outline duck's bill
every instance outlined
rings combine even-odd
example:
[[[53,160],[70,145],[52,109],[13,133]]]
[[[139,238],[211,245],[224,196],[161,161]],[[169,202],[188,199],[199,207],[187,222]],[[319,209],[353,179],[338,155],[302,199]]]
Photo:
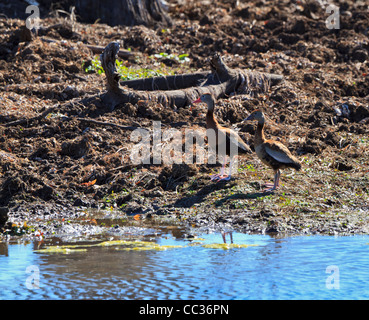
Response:
[[[201,101],[200,97],[199,99],[196,100],[192,102],[192,104],[196,103],[200,103]]]
[[[242,122],[247,121],[253,120],[253,116],[251,115],[248,116],[248,117],[243,120],[244,121]]]

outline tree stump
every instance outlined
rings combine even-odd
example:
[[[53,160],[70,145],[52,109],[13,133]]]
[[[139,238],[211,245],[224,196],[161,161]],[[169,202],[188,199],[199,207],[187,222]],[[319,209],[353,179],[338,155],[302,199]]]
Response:
[[[166,9],[161,0],[78,0],[75,5],[77,10],[77,14],[82,18],[82,21],[89,23],[93,23],[100,18],[100,22],[113,26],[118,25],[124,25],[128,26],[139,25],[151,26],[156,25],[161,25],[164,27],[170,26],[172,22],[166,11]]]

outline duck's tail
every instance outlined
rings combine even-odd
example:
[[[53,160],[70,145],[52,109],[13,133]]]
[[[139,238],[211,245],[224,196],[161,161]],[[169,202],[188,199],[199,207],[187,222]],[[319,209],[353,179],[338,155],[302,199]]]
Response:
[[[294,162],[290,164],[290,166],[298,171],[301,170],[302,165],[301,164],[297,159],[294,159]]]

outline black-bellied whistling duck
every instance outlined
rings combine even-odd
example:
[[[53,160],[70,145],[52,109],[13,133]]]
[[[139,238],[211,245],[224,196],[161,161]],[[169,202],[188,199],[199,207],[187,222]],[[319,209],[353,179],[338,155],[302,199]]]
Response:
[[[273,140],[269,140],[265,139],[264,130],[265,118],[263,112],[259,110],[254,110],[245,121],[250,120],[258,120],[258,125],[256,130],[254,142],[255,152],[262,162],[273,169],[275,173],[274,184],[267,184],[266,186],[271,188],[263,190],[266,192],[273,191],[279,187],[280,169],[289,168],[293,168],[297,170],[301,170],[301,164],[297,158],[293,156],[286,146],[285,146],[280,142]]]
[[[223,164],[220,173],[212,176],[211,180],[230,180],[231,178],[233,159],[238,153],[251,153],[251,149],[241,138],[234,130],[227,128],[221,126],[216,119],[214,115],[215,102],[213,96],[207,93],[201,95],[200,98],[192,103],[198,103],[203,102],[207,104],[206,125],[207,131],[214,130],[215,138],[212,137],[211,138],[208,131],[208,142],[210,147],[217,152],[217,155],[223,158]],[[227,160],[227,156],[230,156],[229,175],[224,174],[225,167]]]

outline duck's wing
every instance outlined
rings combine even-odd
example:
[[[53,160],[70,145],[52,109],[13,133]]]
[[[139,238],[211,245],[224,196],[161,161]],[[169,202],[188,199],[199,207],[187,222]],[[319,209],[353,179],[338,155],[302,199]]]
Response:
[[[266,153],[273,158],[279,162],[284,163],[292,163],[296,162],[296,160],[287,147],[281,143],[277,141],[275,141],[267,140],[264,144]]]
[[[227,143],[227,144],[230,143],[237,145],[238,148],[241,149],[246,152],[252,152],[248,144],[246,144],[243,140],[237,133],[237,132],[231,129],[227,128],[225,128]]]

